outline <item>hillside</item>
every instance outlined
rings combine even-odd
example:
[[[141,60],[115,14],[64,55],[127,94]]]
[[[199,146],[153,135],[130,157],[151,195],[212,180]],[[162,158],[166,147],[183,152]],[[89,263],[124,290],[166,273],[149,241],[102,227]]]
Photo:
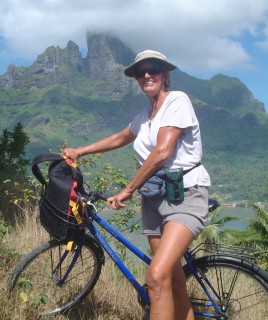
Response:
[[[135,82],[123,76],[123,68],[132,61],[135,54],[119,40],[104,34],[87,34],[88,54],[83,58],[75,42],[69,41],[66,48],[50,47],[40,54],[30,67],[17,67],[10,65],[5,73],[0,76],[0,128],[12,129],[17,122],[21,122],[32,139],[27,151],[29,156],[49,150],[57,151],[66,140],[71,147],[88,143],[121,129],[126,126],[137,112],[147,100],[140,92]],[[268,167],[267,160],[268,117],[263,104],[255,99],[249,89],[238,79],[219,74],[208,80],[200,80],[178,69],[172,73],[173,89],[185,91],[191,98],[200,122],[204,150],[203,162],[211,174],[213,185],[210,192],[219,192],[233,200],[248,199],[261,201],[267,198],[267,189]],[[102,162],[108,161],[121,168],[129,176],[133,175],[135,164],[133,158],[132,146],[128,146],[122,151],[115,151],[102,157]]]

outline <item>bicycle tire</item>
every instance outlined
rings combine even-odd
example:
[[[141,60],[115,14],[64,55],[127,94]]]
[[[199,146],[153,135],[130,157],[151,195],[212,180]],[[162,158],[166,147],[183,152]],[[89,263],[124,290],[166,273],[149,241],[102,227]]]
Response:
[[[37,247],[22,259],[22,261],[14,268],[9,277],[7,292],[14,301],[14,308],[18,305],[20,309],[24,301],[25,310],[30,307],[31,313],[35,313],[33,317],[62,313],[84,299],[94,287],[100,275],[104,259],[103,252],[101,248],[97,245],[95,240],[86,235],[84,246],[80,246],[81,251],[75,264],[65,283],[61,285],[56,284],[51,274],[52,268],[56,266],[66,246],[66,242],[60,242],[53,239]],[[57,277],[61,277],[61,272],[63,273],[69,265],[74,253],[71,250],[58,273],[57,271]]]
[[[210,289],[209,291],[221,309],[222,315],[215,318],[217,319],[232,320],[262,320],[268,318],[268,273],[253,263],[236,257],[223,255],[214,255],[197,258],[192,262],[199,275],[203,279],[207,278],[216,290],[220,298],[217,298],[215,294]],[[210,313],[217,314],[212,307],[208,307],[209,299],[192,273],[188,265],[184,265],[184,270],[186,277],[188,295],[196,312]],[[195,319],[211,319],[211,317],[197,315]]]

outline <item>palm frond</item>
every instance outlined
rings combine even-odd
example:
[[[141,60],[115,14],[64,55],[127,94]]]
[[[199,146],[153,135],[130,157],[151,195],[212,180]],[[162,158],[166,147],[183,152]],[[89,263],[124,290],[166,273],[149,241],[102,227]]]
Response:
[[[224,216],[226,217],[222,217],[215,221],[214,224],[222,225],[227,222],[232,221],[242,220],[238,217],[234,216]]]
[[[251,206],[253,210],[256,214],[256,217],[250,219],[249,227],[254,230],[258,232],[261,236],[262,238],[267,239],[268,239],[268,213],[255,204],[251,204]]]
[[[264,210],[262,209],[257,205],[253,203],[253,204],[250,205],[253,210],[259,218],[261,218],[268,226],[268,213]]]
[[[252,219],[251,220],[249,226],[253,229],[257,231],[257,232],[261,234],[261,236],[268,239],[268,224],[264,224],[260,219],[256,219],[254,218]]]

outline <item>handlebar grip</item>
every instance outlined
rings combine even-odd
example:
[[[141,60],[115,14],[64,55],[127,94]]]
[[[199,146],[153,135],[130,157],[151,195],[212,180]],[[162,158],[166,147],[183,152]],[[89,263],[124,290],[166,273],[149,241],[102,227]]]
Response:
[[[109,196],[106,196],[100,192],[99,191],[95,191],[89,190],[91,191],[85,190],[88,197],[90,197],[92,202],[93,203],[99,200],[102,200],[107,201],[108,197]]]
[[[97,199],[98,199],[102,200],[107,201],[108,197],[99,192],[97,192]]]

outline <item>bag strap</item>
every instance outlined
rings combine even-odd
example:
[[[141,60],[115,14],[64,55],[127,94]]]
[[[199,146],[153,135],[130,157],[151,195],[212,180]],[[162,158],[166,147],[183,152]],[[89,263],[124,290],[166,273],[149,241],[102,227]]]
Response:
[[[156,176],[161,178],[164,179],[166,178],[166,171],[162,168],[158,170],[154,175],[156,175]],[[189,169],[183,171],[183,175],[185,175],[195,168],[200,166],[201,164],[201,162],[197,163],[196,165]]]
[[[187,170],[183,171],[183,175],[185,175],[195,168],[200,166],[201,164],[201,162],[198,163],[194,166],[191,168]]]
[[[38,165],[39,164],[46,161],[59,161],[64,160],[63,156],[59,155],[61,154],[44,153],[46,154],[41,154],[34,157],[32,163],[32,171],[35,176],[39,181],[42,185],[46,186],[47,184],[47,183]]]

